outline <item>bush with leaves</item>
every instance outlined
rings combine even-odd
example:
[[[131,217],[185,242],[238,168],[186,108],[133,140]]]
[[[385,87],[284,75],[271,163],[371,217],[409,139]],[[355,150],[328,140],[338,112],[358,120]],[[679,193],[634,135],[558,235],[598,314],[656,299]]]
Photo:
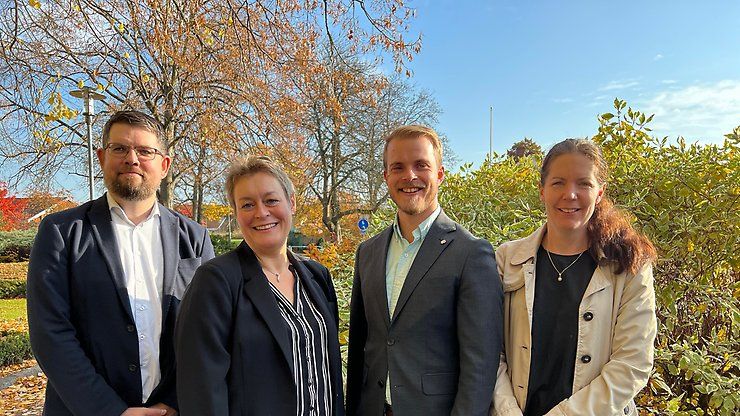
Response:
[[[26,230],[4,231],[0,231],[0,263],[6,263],[28,261],[33,243],[36,233],[36,229],[28,229]]]

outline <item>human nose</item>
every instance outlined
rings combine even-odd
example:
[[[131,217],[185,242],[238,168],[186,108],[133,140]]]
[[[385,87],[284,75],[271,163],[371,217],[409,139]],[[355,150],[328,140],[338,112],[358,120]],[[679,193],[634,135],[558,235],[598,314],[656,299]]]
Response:
[[[566,186],[565,191],[563,197],[565,199],[572,200],[577,199],[577,187],[574,185],[570,185]]]
[[[411,181],[417,178],[418,176],[412,166],[408,168],[404,169],[402,177],[402,179],[409,181]]]
[[[263,203],[259,202],[255,205],[255,212],[254,210],[255,217],[260,218],[266,217],[269,216],[269,211]]]
[[[124,157],[124,159],[126,163],[135,164],[139,164],[139,157],[134,147],[129,147],[128,151]]]

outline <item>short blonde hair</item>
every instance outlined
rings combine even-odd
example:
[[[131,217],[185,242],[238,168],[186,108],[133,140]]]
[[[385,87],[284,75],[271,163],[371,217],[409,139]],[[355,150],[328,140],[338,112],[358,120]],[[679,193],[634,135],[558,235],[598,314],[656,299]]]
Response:
[[[273,177],[279,182],[285,193],[286,197],[290,198],[294,196],[295,192],[294,185],[288,176],[280,166],[267,156],[249,156],[236,159],[230,166],[226,178],[226,191],[228,199],[232,209],[236,210],[236,205],[234,197],[234,188],[237,181],[243,177],[247,177],[260,172],[265,173]]]
[[[397,139],[405,139],[421,137],[426,137],[431,142],[438,165],[442,166],[442,153],[443,153],[441,141],[437,133],[432,128],[420,125],[404,125],[393,130],[389,135],[385,137],[385,143],[383,151],[383,161],[384,169],[387,169],[387,151],[390,141]]]

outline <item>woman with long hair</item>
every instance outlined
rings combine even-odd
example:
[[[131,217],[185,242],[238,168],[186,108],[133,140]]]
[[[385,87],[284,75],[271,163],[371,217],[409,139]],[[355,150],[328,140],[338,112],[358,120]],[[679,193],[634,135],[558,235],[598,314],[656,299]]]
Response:
[[[599,147],[591,141],[583,139],[567,139],[553,146],[544,159],[540,173],[540,197],[546,209],[547,222],[528,237],[502,244],[496,252],[497,265],[504,285],[504,330],[505,350],[499,368],[492,415],[637,415],[633,397],[645,386],[653,364],[653,345],[656,334],[655,295],[653,286],[652,265],[657,253],[648,238],[633,228],[627,215],[615,207],[605,194],[608,173],[606,162]]]

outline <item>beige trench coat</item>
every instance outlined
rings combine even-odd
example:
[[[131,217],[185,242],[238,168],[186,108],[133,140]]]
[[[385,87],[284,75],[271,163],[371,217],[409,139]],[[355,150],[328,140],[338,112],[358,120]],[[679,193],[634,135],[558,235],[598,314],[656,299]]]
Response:
[[[572,395],[560,403],[546,415],[629,415],[637,415],[633,398],[646,384],[652,367],[656,332],[655,298],[651,265],[646,265],[636,275],[626,274],[615,275],[609,266],[597,266],[579,307],[578,341]],[[497,267],[504,286],[504,331],[505,351],[502,355],[493,400],[492,416],[521,415],[527,398],[530,362],[532,316],[535,284],[535,257],[544,235],[544,226],[526,238],[505,243],[496,252]]]

